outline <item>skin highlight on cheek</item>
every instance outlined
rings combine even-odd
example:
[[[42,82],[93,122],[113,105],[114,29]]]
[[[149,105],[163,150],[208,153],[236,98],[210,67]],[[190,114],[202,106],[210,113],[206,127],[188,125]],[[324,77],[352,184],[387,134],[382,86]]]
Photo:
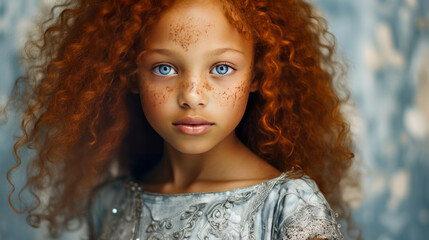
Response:
[[[214,26],[211,24],[200,24],[204,20],[191,17],[182,22],[177,23],[173,24],[170,24],[169,28],[169,39],[176,44],[182,47],[186,51],[188,51],[191,44],[195,44],[203,37],[207,37],[209,29]]]

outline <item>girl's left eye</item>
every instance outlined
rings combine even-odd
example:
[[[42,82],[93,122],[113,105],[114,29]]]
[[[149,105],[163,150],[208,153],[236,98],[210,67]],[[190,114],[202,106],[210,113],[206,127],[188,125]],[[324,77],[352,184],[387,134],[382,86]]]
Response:
[[[234,69],[231,67],[225,64],[221,64],[216,66],[211,70],[211,73],[218,75],[225,75],[231,73]]]
[[[166,76],[174,74],[178,74],[177,73],[174,69],[174,68],[168,65],[162,64],[164,65],[159,65],[153,68],[153,70],[157,75]]]

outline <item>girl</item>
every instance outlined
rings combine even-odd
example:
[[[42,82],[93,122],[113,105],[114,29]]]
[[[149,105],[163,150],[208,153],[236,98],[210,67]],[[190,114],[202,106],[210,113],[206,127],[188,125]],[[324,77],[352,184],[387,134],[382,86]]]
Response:
[[[8,172],[8,180],[11,172],[21,165],[18,150],[26,145],[38,153],[29,164],[27,186],[38,200],[28,211],[28,219],[32,226],[47,221],[51,236],[56,236],[73,223],[87,223],[90,239],[343,239],[334,214],[321,192],[325,194],[335,209],[343,214],[345,209],[340,197],[339,183],[353,160],[348,127],[340,111],[342,102],[334,82],[338,66],[333,57],[334,45],[322,19],[317,17],[309,4],[300,0],[178,0],[174,1],[144,0],[74,0],[59,6],[63,9],[59,16],[44,23],[46,28],[41,39],[30,43],[29,60],[28,76],[17,81],[11,101],[25,107],[22,123],[23,136],[14,144],[18,163]]]

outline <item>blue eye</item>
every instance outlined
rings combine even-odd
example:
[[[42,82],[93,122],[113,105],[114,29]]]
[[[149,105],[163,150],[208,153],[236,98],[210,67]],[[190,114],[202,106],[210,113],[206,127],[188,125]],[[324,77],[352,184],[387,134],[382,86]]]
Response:
[[[225,75],[228,74],[234,70],[233,68],[225,64],[222,64],[215,66],[212,71],[213,74],[221,75]]]
[[[156,66],[153,70],[157,75],[165,76],[178,73],[170,66],[168,65],[163,64],[165,65],[160,65]]]

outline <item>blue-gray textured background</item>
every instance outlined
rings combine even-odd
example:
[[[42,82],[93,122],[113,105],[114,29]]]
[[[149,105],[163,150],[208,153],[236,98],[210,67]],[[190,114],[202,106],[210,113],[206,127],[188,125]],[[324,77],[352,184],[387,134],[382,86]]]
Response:
[[[313,0],[327,19],[331,30],[337,38],[339,50],[349,63],[349,85],[354,105],[344,109],[350,119],[358,148],[358,158],[361,162],[363,185],[362,192],[357,192],[352,189],[347,195],[353,202],[355,219],[362,229],[365,239],[387,240],[392,239],[428,239],[429,233],[429,135],[429,0]],[[18,60],[18,50],[25,41],[25,37],[32,25],[35,16],[52,4],[55,0],[0,0],[0,105],[4,104],[13,82],[20,75],[20,66]],[[13,134],[18,134],[16,120],[12,115],[6,125],[0,125],[0,240],[29,239],[46,239],[43,231],[30,228],[26,223],[24,216],[14,214],[7,203],[7,196],[11,188],[4,177],[6,172],[14,163],[12,152]],[[22,182],[23,168],[13,175],[15,181]],[[68,234],[60,239],[75,239],[77,234]]]

